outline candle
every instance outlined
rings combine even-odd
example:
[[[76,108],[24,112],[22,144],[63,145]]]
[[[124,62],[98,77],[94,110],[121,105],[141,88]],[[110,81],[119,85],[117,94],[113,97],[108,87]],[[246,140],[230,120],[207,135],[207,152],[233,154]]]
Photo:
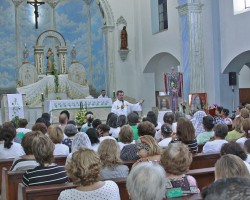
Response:
[[[113,98],[115,98],[115,91],[113,89]]]
[[[41,93],[41,101],[44,102],[44,93]]]

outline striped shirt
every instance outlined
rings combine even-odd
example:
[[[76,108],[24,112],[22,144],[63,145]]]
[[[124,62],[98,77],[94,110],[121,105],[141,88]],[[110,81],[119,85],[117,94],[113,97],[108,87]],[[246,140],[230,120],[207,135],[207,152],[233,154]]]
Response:
[[[54,164],[46,167],[42,166],[38,166],[33,169],[27,170],[23,176],[23,178],[22,183],[26,186],[46,185],[51,184],[57,184],[64,183],[68,182],[68,178],[66,174],[65,167],[63,166],[59,166]]]
[[[198,151],[198,147],[197,140],[195,139],[192,141],[187,141],[185,142],[178,140],[171,141],[171,143],[182,143],[187,145],[189,149],[190,152],[193,153],[197,153]]]

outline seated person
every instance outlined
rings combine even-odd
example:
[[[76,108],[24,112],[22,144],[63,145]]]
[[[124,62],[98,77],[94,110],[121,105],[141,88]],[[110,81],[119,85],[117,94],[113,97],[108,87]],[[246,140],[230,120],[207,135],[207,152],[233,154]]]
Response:
[[[138,140],[139,136],[138,138],[138,132],[137,125],[139,121],[139,115],[137,113],[133,112],[132,112],[130,113],[129,113],[127,117],[128,123],[132,129],[133,131],[133,136],[135,137],[133,137],[135,141]]]
[[[110,136],[109,129],[110,131],[110,127],[108,125],[104,124],[100,124],[97,128],[97,129],[99,133],[99,138],[100,142],[101,142],[106,139],[111,139],[116,140],[114,137]]]
[[[74,137],[77,133],[78,131],[75,125],[71,124],[67,124],[65,127],[64,132],[67,137],[68,138],[65,138],[62,142],[62,144],[64,144],[68,146],[69,148],[69,152],[71,152],[72,142]]]
[[[175,116],[173,112],[166,112],[163,117],[163,119],[164,123],[168,125],[168,127],[170,127],[173,131],[172,127],[173,128],[172,126],[174,122],[175,118]],[[155,135],[155,137],[158,142],[164,139],[163,134],[162,136],[161,130],[158,130]]]
[[[249,163],[250,163],[250,140],[247,140],[244,144],[244,149],[247,155],[246,162]]]
[[[29,169],[32,169],[39,165],[36,161],[32,151],[32,143],[34,138],[37,137],[44,135],[39,131],[32,131],[34,132],[29,132],[25,134],[22,140],[21,144],[25,153],[23,156],[15,158],[12,165],[10,169],[10,171],[25,171]]]
[[[140,158],[134,165],[138,164],[139,162],[150,161],[159,162],[161,157],[162,150],[153,137],[149,135],[145,135],[138,138],[140,139],[140,143],[137,144],[138,153],[137,151],[137,153]]]
[[[203,126],[205,130],[205,132],[201,133],[197,136],[197,141],[198,145],[204,144],[210,140],[210,138],[214,136],[214,132],[213,129],[215,122],[212,116],[208,115],[208,116],[203,117]]]
[[[71,162],[67,163],[66,167],[67,173],[69,177],[77,187],[74,189],[69,189],[61,192],[60,196],[59,196],[58,200],[69,200],[67,199],[74,200],[84,199],[86,200],[99,199],[120,200],[119,188],[115,182],[111,181],[100,181],[99,178],[100,178],[101,162],[99,157],[97,153],[92,150],[84,148],[80,148],[79,150],[73,153],[72,157]]]
[[[86,123],[82,125],[81,130],[79,131],[84,132],[85,132],[85,134],[88,128],[93,128],[92,123],[94,119],[94,116],[92,112],[91,111],[87,111],[89,112],[86,112],[85,117],[86,115]]]
[[[221,155],[225,155],[230,154],[238,156],[245,164],[250,174],[250,164],[246,162],[247,156],[247,155],[238,143],[233,142],[229,142],[229,143],[224,144],[221,149],[220,153]]]
[[[129,168],[125,165],[123,165],[121,160],[120,159],[120,148],[116,141],[111,139],[105,139],[100,145],[98,149],[98,154],[99,154],[102,165],[101,174],[101,178],[104,179],[118,178],[123,177],[127,177],[129,172]]]
[[[237,177],[230,177],[232,178],[227,178],[216,181],[207,187],[202,191],[202,196],[203,200],[220,200],[224,199],[229,200],[249,200],[250,188],[250,180],[249,178]]]
[[[22,183],[26,186],[46,185],[51,184],[57,184],[64,183],[68,182],[68,178],[66,174],[65,167],[63,166],[59,166],[56,164],[52,163],[54,159],[53,153],[55,148],[55,146],[51,140],[48,137],[44,136],[38,136],[33,139],[32,146],[32,151],[34,155],[36,160],[39,164],[40,165],[34,168],[35,169],[30,169],[26,171],[23,177]]]
[[[215,165],[215,180],[227,178],[232,177],[246,177],[250,178],[250,176],[247,168],[243,161],[238,157],[238,156],[230,154],[226,154],[228,155],[224,155],[218,160],[217,161]]]
[[[229,110],[227,108],[223,108],[222,113],[221,111],[221,115],[223,119],[225,124],[228,125],[232,125],[232,120],[229,116]]]
[[[194,154],[197,153],[198,150],[198,146],[197,141],[195,137],[195,129],[191,121],[185,118],[182,118],[182,117],[178,119],[177,125],[177,129],[176,134],[174,134],[172,135],[172,139],[171,143],[181,143],[185,144],[189,147],[189,151]]]
[[[9,122],[5,122],[2,127],[1,132],[1,138],[2,140],[0,144],[0,159],[4,159],[13,158],[17,157],[22,156],[25,154],[21,145],[22,144],[17,143],[13,141],[16,136],[16,128]]]
[[[135,144],[135,141],[133,140],[134,134],[133,136],[133,131],[130,125],[125,125],[122,127],[121,128],[119,135],[119,140],[118,145],[119,143],[120,150],[122,150],[124,146],[131,144]]]
[[[47,133],[47,125],[46,127],[45,123],[39,123],[41,122],[34,124],[32,127],[32,131],[39,131],[43,133],[45,136]]]
[[[160,147],[165,148],[166,148],[171,141],[172,139],[172,131],[171,127],[167,124],[166,123],[162,125],[161,128],[161,133],[163,138],[158,144]]]
[[[178,197],[187,195],[191,194],[200,193],[200,191],[197,186],[197,184],[195,178],[189,175],[186,175],[192,162],[192,155],[188,148],[185,144],[179,143],[173,143],[168,145],[168,146],[164,151],[161,158],[161,163],[167,173],[166,188],[166,197],[169,198]],[[177,190],[179,191],[175,192],[173,192]]]
[[[239,116],[238,118],[237,116],[234,120],[232,125],[233,129],[232,131],[228,132],[228,133],[225,139],[228,141],[234,141],[244,136],[244,133],[242,124],[244,120],[244,118],[243,118]]]
[[[165,190],[166,175],[164,170],[159,164],[150,162],[142,162],[144,163],[140,163],[133,168],[132,169],[127,179],[127,183],[126,184],[129,195],[131,200],[162,200],[164,196]]]
[[[250,139],[250,118],[245,118],[247,119],[244,119],[242,123],[242,127],[244,132],[244,136],[237,140],[236,143],[239,143],[242,148],[244,147],[244,144],[246,140]]]
[[[98,131],[94,128],[89,128],[86,132],[86,133],[88,136],[90,140],[91,144],[91,149],[93,149],[96,153],[100,144],[100,141],[98,135],[99,135]]]
[[[28,124],[28,123],[27,119],[24,119],[20,118],[18,123],[19,127],[19,128],[16,129],[17,134],[17,138],[18,136],[21,140],[25,134],[29,132],[31,132],[31,130],[26,128]]]
[[[203,119],[206,115],[206,113],[204,111],[200,110],[199,110],[195,112],[193,118],[191,120],[195,129],[195,136],[197,137],[199,134],[204,132]]]
[[[54,125],[50,125],[50,127],[48,129],[48,135],[51,140],[55,145],[54,156],[65,155],[66,157],[69,153],[69,147],[67,145],[63,144],[62,143],[64,136],[62,129],[59,127]]]
[[[207,142],[203,147],[203,153],[219,153],[223,144],[228,143],[225,139],[226,136],[228,132],[228,128],[226,124],[218,124],[214,127],[215,137],[213,141],[211,141]]]

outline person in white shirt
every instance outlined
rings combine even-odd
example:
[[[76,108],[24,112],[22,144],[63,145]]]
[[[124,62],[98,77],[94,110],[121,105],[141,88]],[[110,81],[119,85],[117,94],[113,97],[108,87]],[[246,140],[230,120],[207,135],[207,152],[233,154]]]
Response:
[[[250,140],[247,140],[244,144],[244,149],[247,155],[246,162],[249,163],[250,163]]]
[[[171,127],[167,124],[166,123],[162,125],[161,128],[161,133],[164,139],[159,142],[158,145],[163,148],[166,148],[171,141],[172,139],[172,131]]]
[[[99,98],[97,99],[104,98],[108,98],[107,94],[106,96],[106,91],[104,89],[101,91],[101,95],[97,97]]]
[[[99,133],[100,139],[99,137],[100,143],[104,140],[107,139],[111,139],[116,140],[114,137],[110,136],[109,130],[110,132],[110,127],[108,125],[104,124],[100,124],[97,128],[97,129]]]
[[[48,135],[49,137],[55,145],[54,154],[53,154],[54,156],[63,155],[68,156],[69,152],[69,147],[67,145],[63,144],[62,143],[64,135],[64,134],[60,127],[52,125],[48,128]]]
[[[17,136],[21,139],[23,138],[24,134],[29,133],[27,132],[31,132],[31,130],[26,128],[28,124],[28,123],[27,119],[24,119],[20,118],[19,121],[18,126],[19,124],[19,128],[16,129]]]
[[[66,164],[67,173],[69,177],[77,187],[73,189],[64,190],[60,193],[59,200],[69,200],[67,199],[76,200],[83,200],[103,199],[116,200],[120,200],[119,188],[115,182],[111,181],[99,181],[100,177],[101,163],[100,159],[97,153],[92,150],[85,148],[80,148],[79,150],[73,153],[71,161]]]
[[[4,122],[2,129],[1,128],[0,145],[0,159],[5,159],[19,157],[24,155],[25,153],[22,148],[21,144],[17,143],[13,141],[16,135],[16,128],[10,123],[12,122],[6,122],[5,124]]]
[[[219,153],[223,144],[228,143],[225,139],[225,136],[226,138],[228,132],[228,128],[226,124],[218,124],[214,127],[214,131],[215,139],[213,141],[209,141],[203,146],[203,150],[202,153]]]
[[[119,117],[119,115],[123,115],[127,116],[128,114],[129,113],[133,111],[141,111],[142,109],[142,107],[141,106],[144,101],[143,99],[138,102],[139,103],[133,104],[132,104],[124,100],[124,92],[122,90],[118,90],[116,94],[117,96],[117,100],[114,102],[113,103],[112,107],[111,112],[117,114]]]

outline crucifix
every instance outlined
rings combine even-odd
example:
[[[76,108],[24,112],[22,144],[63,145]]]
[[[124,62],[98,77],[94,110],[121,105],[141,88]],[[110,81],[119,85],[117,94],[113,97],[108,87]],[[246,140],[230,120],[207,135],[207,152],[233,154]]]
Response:
[[[33,2],[31,1],[27,1],[27,3],[33,6],[35,10],[34,12],[35,16],[35,21],[36,25],[35,23],[35,28],[38,29],[38,19],[39,15],[38,10],[38,6],[43,5],[41,4],[45,4],[45,2],[38,2],[38,0],[34,0]]]

